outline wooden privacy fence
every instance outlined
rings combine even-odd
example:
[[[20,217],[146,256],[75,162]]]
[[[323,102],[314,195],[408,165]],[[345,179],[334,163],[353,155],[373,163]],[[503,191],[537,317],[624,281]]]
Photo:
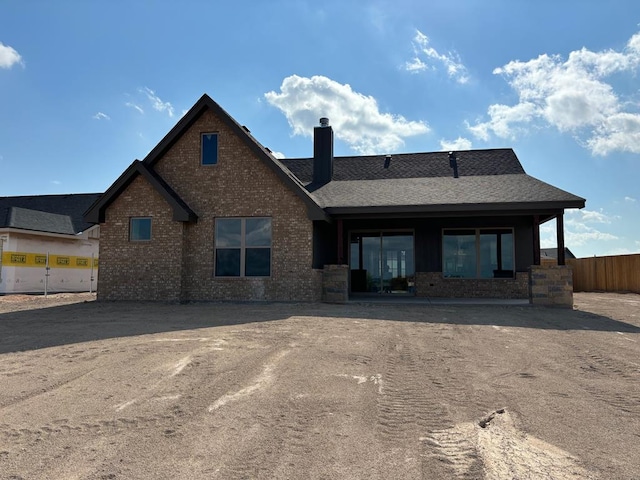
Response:
[[[640,254],[626,255],[569,259],[565,262],[573,268],[573,286],[575,292],[591,292],[595,291],[616,292],[629,292],[640,293]]]

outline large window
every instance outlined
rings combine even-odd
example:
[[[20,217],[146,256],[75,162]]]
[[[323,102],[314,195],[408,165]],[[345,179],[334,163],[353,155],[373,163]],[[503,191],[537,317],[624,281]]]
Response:
[[[217,133],[203,133],[201,136],[201,161],[202,165],[213,165],[217,164],[218,158],[218,137]]]
[[[514,252],[513,229],[481,229],[455,230],[443,230],[443,275],[447,278],[512,278],[514,270]]]
[[[412,232],[391,231],[379,232],[354,232],[350,234],[350,278],[351,292],[356,293],[409,294],[414,293],[415,280],[414,257],[414,236]]]
[[[152,219],[149,217],[134,217],[130,219],[130,233],[129,235],[130,241],[151,241],[151,223]]]
[[[215,277],[259,277],[270,276],[271,252],[271,218],[220,218],[215,220]]]

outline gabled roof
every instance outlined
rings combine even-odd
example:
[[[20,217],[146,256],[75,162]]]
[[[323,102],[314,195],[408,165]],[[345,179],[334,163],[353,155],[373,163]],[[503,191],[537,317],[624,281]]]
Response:
[[[83,215],[87,208],[100,197],[100,193],[81,194],[45,195],[0,197],[0,228],[7,227],[54,233],[77,234],[91,227],[90,223],[85,222]]]
[[[430,152],[392,155],[389,165],[385,168],[386,155],[335,157],[332,181],[320,186],[312,184],[313,158],[278,160],[213,100],[205,93],[141,162],[136,160],[87,212],[85,218],[87,222],[98,223],[104,221],[104,210],[129,184],[139,174],[143,174],[174,208],[174,219],[182,221],[196,221],[196,215],[154,170],[154,166],[207,109],[224,122],[306,205],[309,218],[315,220],[328,220],[330,215],[339,214],[418,213],[443,214],[468,211],[484,214],[500,211],[530,211],[537,209],[556,212],[565,208],[583,208],[586,200],[527,175],[513,150],[509,148],[459,151],[455,152],[459,178],[454,178],[448,152]]]
[[[211,111],[226,123],[229,127],[285,184],[289,188],[302,199],[306,206],[309,218],[313,220],[328,220],[327,216],[305,189],[303,185],[291,172],[251,135],[249,131],[238,123],[208,95],[204,94],[144,159],[140,163],[144,166],[144,170],[138,170],[142,167],[132,165],[107,191],[101,199],[86,213],[85,218],[88,222],[97,223],[104,221],[104,210],[126,187],[134,176],[142,172],[147,172],[154,175],[159,182],[164,182],[164,187],[159,191],[168,199],[182,205],[186,209],[177,216],[184,219],[186,214],[189,219],[184,221],[194,221],[196,216],[174,191],[154,172],[153,167],[157,162],[181,137],[197,120],[207,109]],[[176,219],[176,211],[174,207],[174,219]]]
[[[422,153],[393,154],[388,168],[384,168],[385,160],[385,155],[335,157],[333,168],[333,181],[370,180],[410,178],[453,177],[453,171],[449,164],[448,152],[424,152]],[[513,150],[509,148],[496,149],[456,151],[459,176],[480,176],[514,174],[524,174],[525,172]],[[282,159],[281,162],[301,181],[306,184],[312,182],[313,158],[299,158],[297,159]]]
[[[338,157],[334,159],[332,181],[322,186],[312,184],[313,159],[286,159],[282,161],[307,187],[318,204],[329,214],[359,214],[406,213],[451,214],[462,212],[530,211],[534,209],[553,210],[584,207],[584,199],[548,184],[526,174],[514,151],[509,148],[498,149],[455,151],[459,177],[455,178],[449,160],[449,152],[431,152],[393,155],[387,169],[385,166],[385,155]]]
[[[314,220],[327,220],[326,215],[314,201],[296,176],[291,174],[289,170],[252,136],[247,128],[241,125],[218,104],[205,93],[173,128],[146,157],[143,161],[146,165],[153,166],[207,109],[211,110],[214,114],[224,121],[227,125],[256,155],[262,161],[295,193],[303,200],[307,207],[309,217]]]
[[[84,217],[87,222],[94,223],[100,223],[104,222],[105,210],[127,187],[138,175],[142,175],[169,204],[173,210],[173,219],[177,221],[197,221],[197,216],[166,182],[154,171],[139,160],[135,160],[110,187],[86,212]]]

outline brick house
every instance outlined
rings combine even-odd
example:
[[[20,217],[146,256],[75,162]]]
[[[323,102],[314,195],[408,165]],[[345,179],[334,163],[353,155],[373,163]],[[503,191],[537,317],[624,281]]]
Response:
[[[555,218],[558,226],[558,243],[563,251],[563,213],[566,208],[583,208],[585,200],[527,175],[512,149],[482,150],[333,158],[333,131],[325,118],[314,130],[314,158],[278,160],[208,96],[204,95],[142,161],[136,160],[84,215],[87,222],[101,225],[99,299],[192,300],[256,300],[317,301],[331,295],[337,275],[339,295],[404,295],[450,297],[528,298],[531,265],[540,265],[539,224]]]

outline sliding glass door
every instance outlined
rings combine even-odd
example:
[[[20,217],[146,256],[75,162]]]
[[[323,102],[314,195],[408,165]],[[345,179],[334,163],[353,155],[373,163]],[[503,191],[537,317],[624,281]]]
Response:
[[[351,293],[414,294],[414,235],[410,232],[353,232],[350,236],[350,255]]]

